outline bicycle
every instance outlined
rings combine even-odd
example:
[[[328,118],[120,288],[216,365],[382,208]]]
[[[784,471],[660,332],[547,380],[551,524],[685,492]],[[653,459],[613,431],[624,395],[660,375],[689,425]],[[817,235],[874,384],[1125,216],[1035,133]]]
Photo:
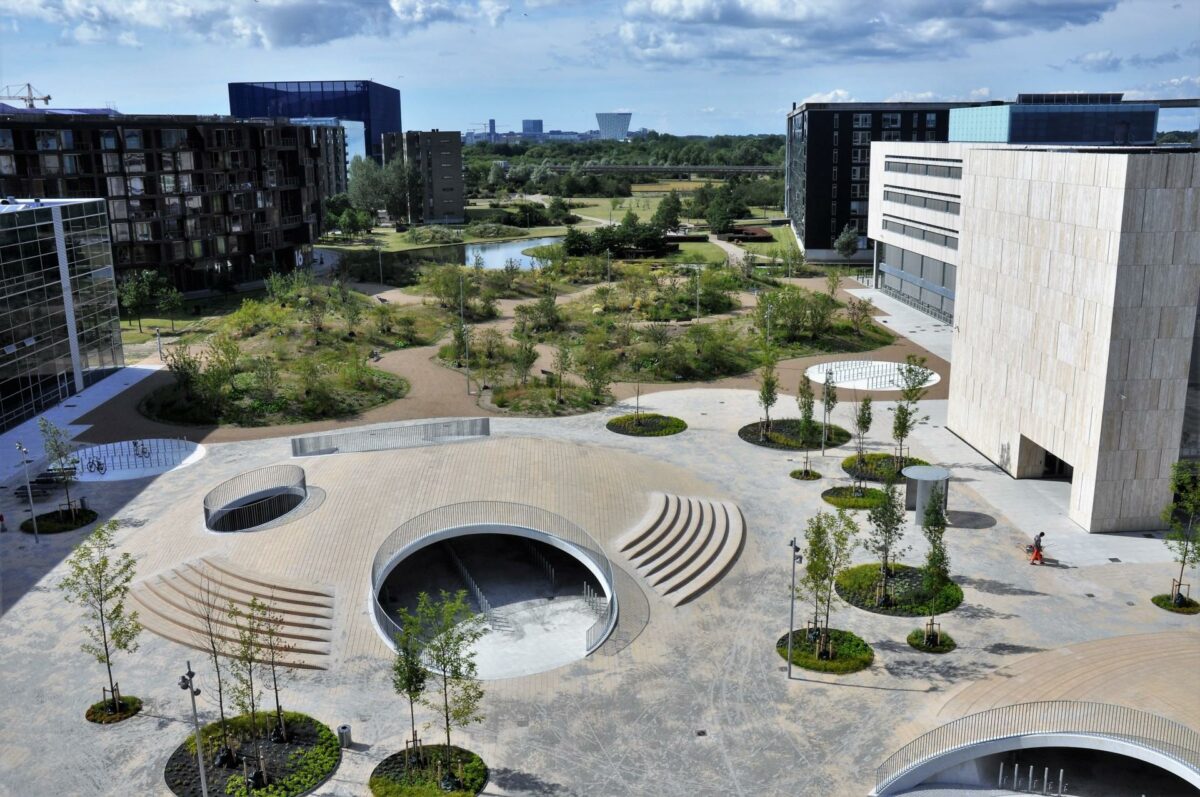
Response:
[[[107,467],[104,461],[96,457],[90,457],[87,463],[87,468],[88,472],[95,472],[102,475],[106,472]]]
[[[149,458],[151,454],[149,448],[138,441],[134,441],[132,442],[134,456],[138,458]]]

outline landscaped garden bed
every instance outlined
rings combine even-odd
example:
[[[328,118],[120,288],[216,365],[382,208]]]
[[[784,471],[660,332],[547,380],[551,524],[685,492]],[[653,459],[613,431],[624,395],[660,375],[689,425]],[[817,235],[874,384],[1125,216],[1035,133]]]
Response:
[[[793,470],[789,474],[791,478],[801,481],[813,481],[822,478],[821,474],[813,470],[801,468]]]
[[[876,452],[864,455],[864,466],[860,468],[857,454],[846,458],[842,462],[842,469],[852,478],[884,483],[901,479],[903,468],[914,465],[929,465],[927,461],[907,455],[897,469],[897,457],[890,453]]]
[[[121,696],[120,701],[120,710],[113,711],[113,702],[109,700],[98,702],[89,707],[85,713],[85,718],[90,722],[98,724],[111,724],[123,721],[139,713],[143,705],[141,699],[133,696]]]
[[[768,431],[765,423],[759,422],[750,423],[740,428],[738,434],[741,439],[752,444],[774,449],[791,451],[820,449],[822,445],[822,424],[816,421],[812,426],[812,432],[806,437],[801,434],[801,419],[788,418],[772,421]],[[839,426],[830,423],[825,443],[826,449],[847,443],[851,438],[851,432]]]
[[[584,387],[569,383],[564,384],[561,390],[561,403],[558,399],[559,391],[550,380],[532,378],[525,384],[510,384],[494,387],[491,393],[491,401],[497,408],[504,409],[520,414],[539,416],[555,416],[572,415],[590,411],[597,406],[593,401],[593,394]]]
[[[605,425],[608,430],[619,434],[643,437],[656,437],[674,435],[687,430],[687,424],[680,418],[652,413],[639,413],[620,416],[612,419]]]
[[[809,640],[807,631],[803,629],[792,631],[792,664],[805,669],[821,672],[842,674],[856,672],[868,667],[873,663],[874,655],[873,649],[863,639],[848,631],[830,628],[829,633],[831,654],[830,658],[821,658],[817,655],[815,643]],[[778,653],[786,662],[788,637],[784,635],[777,641],[776,648]]]
[[[837,486],[824,491],[821,496],[824,501],[837,508],[854,510],[859,509],[871,509],[881,504],[886,498],[886,493],[882,490],[874,488],[856,488],[852,486]]]
[[[907,637],[908,644],[915,649],[926,653],[941,654],[950,652],[956,648],[956,644],[949,634],[942,632],[938,634],[938,645],[926,645],[925,629],[914,629]]]
[[[851,567],[839,574],[835,582],[835,588],[839,597],[852,605],[870,612],[898,616],[928,616],[945,613],[957,607],[963,600],[962,588],[949,581],[932,595],[924,588],[924,573],[922,569],[900,564],[891,564],[889,586],[890,600],[885,606],[878,603],[878,586],[882,577],[880,564],[876,562]]]
[[[260,738],[259,747],[265,761],[268,784],[267,788],[253,790],[253,794],[274,797],[292,797],[308,793],[329,778],[340,763],[341,752],[336,735],[327,726],[302,713],[284,712],[288,736],[286,743],[269,740],[269,729],[275,727],[277,717],[270,711],[258,716]],[[221,726],[217,721],[202,728],[207,782],[210,794],[248,796],[241,762],[232,768],[215,765],[213,759],[222,744]],[[201,793],[194,738],[190,733],[187,740],[174,751],[165,767],[166,784],[174,794],[184,797],[199,797]],[[234,751],[255,756],[255,746],[251,736],[251,723],[248,714],[228,719],[226,724]],[[247,765],[251,772],[258,768],[252,758]]]
[[[57,534],[76,530],[95,522],[99,516],[96,511],[90,509],[78,508],[72,513],[65,510],[59,510],[37,515],[37,534]],[[32,519],[25,519],[20,525],[20,530],[27,533],[34,533],[34,527]]]
[[[446,778],[445,765],[446,745],[430,745],[422,748],[419,757],[411,751],[402,751],[385,758],[372,772],[369,785],[373,797],[475,797],[488,781],[488,768],[477,754],[456,746],[450,746],[450,778]]]
[[[1200,614],[1200,602],[1185,597],[1180,604],[1173,603],[1171,595],[1167,594],[1160,594],[1152,597],[1152,602],[1158,607],[1175,613],[1191,615]]]

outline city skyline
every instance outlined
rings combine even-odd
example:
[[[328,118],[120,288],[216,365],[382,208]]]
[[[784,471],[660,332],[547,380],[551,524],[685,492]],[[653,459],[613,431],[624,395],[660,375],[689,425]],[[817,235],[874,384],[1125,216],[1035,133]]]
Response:
[[[48,0],[0,0],[0,30],[6,41],[0,56],[0,84],[30,83],[54,98],[51,107],[98,107],[110,102],[124,113],[228,113],[227,81],[371,79],[402,90],[406,124],[415,129],[477,129],[491,117],[499,130],[520,130],[521,119],[544,118],[546,129],[593,130],[596,111],[632,111],[636,125],[674,134],[781,133],[793,101],[1012,100],[1019,91],[1125,91],[1128,98],[1200,97],[1200,5],[1169,0],[1081,0],[1051,5],[1021,0],[999,6],[965,3],[944,11],[916,1],[890,4],[888,12],[863,14],[847,3],[763,3],[750,0],[629,0],[623,3],[582,3],[565,0],[394,0],[388,5],[349,0],[322,3],[208,0],[148,10],[112,0],[91,0],[62,9]],[[1196,110],[1163,111],[1160,129],[1196,128]]]

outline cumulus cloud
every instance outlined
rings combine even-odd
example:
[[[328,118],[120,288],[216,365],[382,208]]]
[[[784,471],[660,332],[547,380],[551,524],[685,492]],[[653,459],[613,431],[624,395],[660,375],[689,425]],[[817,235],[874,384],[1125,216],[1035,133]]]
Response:
[[[16,17],[34,18],[62,26],[65,37],[82,44],[109,42],[137,47],[139,31],[167,32],[213,40],[265,47],[309,46],[358,35],[382,35],[421,28],[440,23],[485,23],[496,26],[502,23],[511,6],[500,0],[290,0],[93,0],[0,0],[0,12]]]
[[[1135,54],[1124,56],[1116,55],[1110,49],[1085,53],[1068,60],[1067,64],[1077,66],[1085,71],[1096,72],[1114,72],[1126,67],[1149,67],[1160,66],[1200,57],[1200,40],[1196,40],[1183,49],[1175,48],[1154,55]]]
[[[838,88],[830,91],[813,93],[804,98],[800,103],[832,103],[853,102],[858,101],[846,90]]]
[[[1128,100],[1145,99],[1172,99],[1194,97],[1200,92],[1200,75],[1172,78],[1149,84],[1145,84],[1133,89],[1129,89],[1124,92],[1124,98]]]

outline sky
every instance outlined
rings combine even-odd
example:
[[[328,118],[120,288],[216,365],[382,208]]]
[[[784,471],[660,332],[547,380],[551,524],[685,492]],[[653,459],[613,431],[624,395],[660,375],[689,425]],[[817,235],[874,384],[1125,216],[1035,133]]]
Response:
[[[401,89],[405,129],[478,129],[491,117],[499,130],[520,129],[522,119],[543,118],[546,129],[594,130],[596,111],[632,111],[632,129],[644,127],[675,134],[782,133],[791,103],[809,101],[1013,99],[1018,92],[1080,91],[1125,93],[1127,98],[1200,98],[1200,0],[0,0],[0,85],[32,83],[58,107],[114,106],[124,113],[228,114],[227,82],[370,79]],[[1198,114],[1191,109],[1160,113],[1160,129],[1197,128]]]

